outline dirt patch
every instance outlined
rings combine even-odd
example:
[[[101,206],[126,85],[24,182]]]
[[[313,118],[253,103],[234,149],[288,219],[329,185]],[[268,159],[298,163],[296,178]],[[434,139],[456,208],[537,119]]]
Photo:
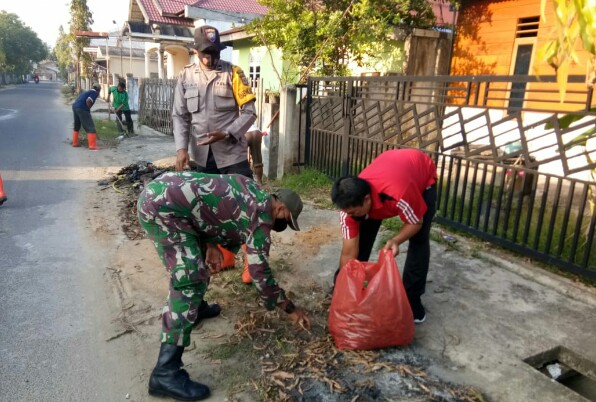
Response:
[[[307,202],[301,223],[303,232],[288,231],[274,235],[270,259],[277,279],[290,296],[309,311],[313,324],[311,332],[297,331],[282,313],[267,311],[259,305],[258,296],[254,288],[241,282],[241,255],[237,256],[236,268],[213,276],[206,298],[209,302],[219,302],[223,310],[220,317],[204,321],[193,333],[191,346],[185,351],[184,360],[191,377],[210,386],[214,400],[241,401],[362,401],[383,400],[406,401],[482,401],[481,393],[473,388],[455,385],[441,380],[427,371],[428,361],[418,356],[409,348],[391,348],[379,351],[347,352],[336,349],[327,329],[330,276],[338,254],[326,252],[326,248],[338,246],[339,236],[336,218]],[[157,357],[161,309],[167,295],[167,276],[150,241],[144,238],[136,219],[135,204],[141,181],[122,178],[128,171],[102,182],[91,200],[94,204],[89,220],[91,229],[113,241],[114,249],[105,275],[112,288],[119,307],[114,313],[114,330],[106,341],[114,341],[122,336],[134,336],[140,369],[137,381],[146,382]],[[153,400],[148,396],[139,396],[138,400]]]

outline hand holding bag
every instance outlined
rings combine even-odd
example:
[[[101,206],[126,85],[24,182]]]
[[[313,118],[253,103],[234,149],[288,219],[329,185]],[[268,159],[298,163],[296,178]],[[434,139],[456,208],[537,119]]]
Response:
[[[412,341],[414,334],[414,327],[413,316],[397,265],[391,251],[382,249],[379,255],[378,262],[363,262],[355,260],[351,260],[341,269],[337,278],[329,314],[329,330],[334,339],[336,347],[340,349],[363,350],[377,349],[386,347],[407,345]]]

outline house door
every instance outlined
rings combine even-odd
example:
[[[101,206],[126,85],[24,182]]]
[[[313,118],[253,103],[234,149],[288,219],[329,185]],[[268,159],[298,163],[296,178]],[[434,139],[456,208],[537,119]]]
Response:
[[[528,75],[530,69],[533,46],[532,44],[517,45],[517,51],[515,57],[515,62],[513,72],[513,76],[522,75]],[[508,113],[514,112],[522,108],[524,100],[526,88],[526,83],[519,83],[513,82],[511,88],[508,109]]]
[[[528,75],[532,62],[533,50],[538,32],[540,16],[533,16],[518,19],[516,29],[516,38],[514,44],[514,48],[512,60],[512,67],[509,73],[514,76],[524,76]],[[527,83],[514,83],[511,84],[508,107],[508,113],[512,113],[519,110],[523,107]]]

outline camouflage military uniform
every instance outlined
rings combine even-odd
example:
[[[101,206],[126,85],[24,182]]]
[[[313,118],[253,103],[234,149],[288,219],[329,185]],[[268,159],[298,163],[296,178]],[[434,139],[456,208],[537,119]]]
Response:
[[[162,175],[149,184],[139,197],[137,207],[139,220],[148,237],[153,241],[163,263],[171,276],[168,300],[163,310],[161,342],[181,346],[189,346],[190,334],[210,279],[210,273],[204,262],[206,243],[220,244],[236,252],[242,244],[246,244],[250,273],[266,308],[271,310],[286,299],[284,291],[277,284],[268,265],[268,258],[270,246],[270,234],[273,224],[271,196],[259,188],[255,182],[241,175],[212,175],[194,172],[171,173]]]

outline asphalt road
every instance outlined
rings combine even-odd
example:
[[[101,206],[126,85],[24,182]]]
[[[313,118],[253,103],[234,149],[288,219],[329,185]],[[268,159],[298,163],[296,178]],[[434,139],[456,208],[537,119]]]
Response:
[[[127,394],[138,396],[140,391],[132,385],[136,372],[133,351],[125,337],[106,343],[111,328],[110,313],[113,298],[103,278],[106,266],[103,262],[110,251],[102,248],[86,230],[84,194],[98,185],[92,173],[101,170],[103,162],[100,153],[81,148],[73,148],[66,142],[72,132],[72,111],[61,95],[59,83],[41,82],[0,88],[0,170],[8,200],[0,209],[0,268],[3,276],[0,282],[0,401],[111,401],[126,400]]]

